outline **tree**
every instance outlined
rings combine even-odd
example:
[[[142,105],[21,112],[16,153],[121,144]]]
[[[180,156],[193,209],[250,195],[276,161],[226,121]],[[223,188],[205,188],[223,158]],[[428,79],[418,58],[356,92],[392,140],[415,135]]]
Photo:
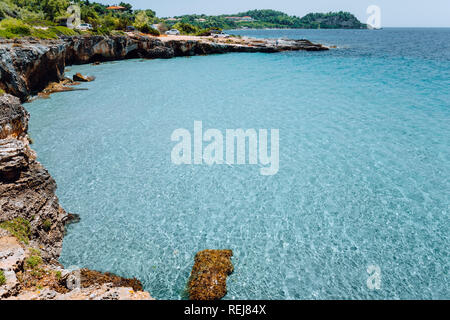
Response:
[[[91,7],[87,6],[83,6],[82,8],[81,6],[81,20],[90,23],[94,25],[96,23],[93,21],[97,21],[99,18],[99,16],[97,12]]]
[[[61,16],[66,14],[67,9],[70,4],[68,0],[42,0],[41,2],[41,6],[44,13],[49,20],[54,20],[56,17]]]
[[[199,30],[197,27],[188,23],[180,22],[179,22],[172,26],[173,29],[176,29],[181,32],[179,33],[186,34],[196,34]]]
[[[126,12],[131,13],[132,13],[133,9],[132,11],[132,5],[128,3],[121,2],[119,5],[119,6],[124,7]]]
[[[150,19],[146,13],[144,12],[146,11],[139,11],[136,16],[135,19],[134,26],[138,29],[140,30],[146,27],[148,27]]]

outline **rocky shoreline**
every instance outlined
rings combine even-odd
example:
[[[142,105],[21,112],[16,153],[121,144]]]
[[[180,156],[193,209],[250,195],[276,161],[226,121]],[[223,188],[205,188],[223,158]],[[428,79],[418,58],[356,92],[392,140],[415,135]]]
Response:
[[[210,37],[153,37],[134,35],[132,36],[85,36],[69,37],[58,40],[38,40],[28,39],[0,40],[0,89],[20,98],[22,102],[42,91],[49,83],[63,80],[65,67],[69,65],[101,62],[137,58],[154,59],[158,58],[167,59],[175,57],[226,53],[235,52],[261,52],[272,53],[284,51],[296,51],[300,50],[315,51],[329,50],[328,48],[319,44],[314,44],[307,40],[277,40],[244,38],[217,39]]]
[[[140,282],[135,279],[126,279],[113,275],[87,270],[76,271],[64,269],[58,262],[66,225],[75,218],[61,207],[55,194],[56,183],[49,173],[36,159],[36,154],[31,148],[28,133],[29,114],[21,104],[40,92],[48,95],[52,91],[65,91],[73,83],[63,76],[67,65],[92,63],[135,58],[146,58],[150,59],[238,52],[265,52],[269,53],[300,50],[316,51],[329,50],[320,44],[314,44],[307,40],[265,40],[233,38],[229,39],[216,39],[209,37],[163,37],[159,38],[135,35],[131,36],[82,36],[51,40],[20,39],[10,40],[0,40],[0,89],[7,93],[0,93],[0,299],[152,299],[149,293],[143,291]],[[196,257],[196,262],[189,286],[195,288],[194,299],[222,297],[226,292],[226,275],[233,270],[231,263],[226,261],[233,253],[224,250],[225,258],[217,257],[225,267],[219,274],[211,265],[211,256],[205,257],[206,267],[199,266],[201,256]],[[203,292],[200,284],[213,278],[221,280],[216,293]]]
[[[135,279],[126,279],[108,274],[103,274],[88,270],[66,270],[58,262],[66,225],[77,217],[67,213],[60,205],[56,194],[56,183],[45,168],[37,161],[35,152],[31,149],[28,134],[29,113],[23,108],[18,98],[5,93],[0,98],[0,299],[140,299],[151,299],[150,295],[142,289],[140,282]]]

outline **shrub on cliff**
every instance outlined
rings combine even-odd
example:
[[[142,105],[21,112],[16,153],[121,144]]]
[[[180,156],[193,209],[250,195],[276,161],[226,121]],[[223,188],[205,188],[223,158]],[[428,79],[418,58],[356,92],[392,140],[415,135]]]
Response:
[[[198,36],[210,36],[212,33],[212,31],[222,31],[222,29],[220,28],[205,28],[207,29],[202,29],[195,34]]]
[[[177,29],[182,34],[191,35],[196,34],[199,30],[197,27],[191,24],[182,22],[179,22],[174,25],[173,25],[172,29]]]
[[[154,36],[159,36],[160,34],[161,33],[157,30],[153,28],[148,25],[146,25],[139,29],[142,33],[149,34],[150,34]]]
[[[32,36],[36,38],[43,39],[57,39],[58,37],[55,33],[48,29],[34,29],[32,33]]]
[[[4,285],[6,282],[6,278],[3,271],[4,270],[0,270],[0,286]]]
[[[158,36],[160,35],[160,31],[154,28],[150,27],[149,30],[149,32],[148,33],[154,36]]]
[[[0,228],[4,229],[8,231],[20,241],[26,244],[30,243],[29,242],[29,238],[31,234],[31,229],[30,222],[24,219],[19,217],[14,219],[10,221],[6,221],[2,223],[0,223]]]
[[[141,29],[150,27],[149,26],[150,20],[150,18],[146,13],[145,11],[139,11],[136,15],[134,23],[134,25],[137,29],[142,31],[143,32]]]
[[[72,29],[62,26],[56,26],[54,27],[50,27],[49,29],[57,35],[60,36],[74,36],[80,33]]]
[[[33,255],[26,259],[26,267],[33,269],[40,265],[43,261],[41,257],[38,255]]]
[[[0,36],[3,36],[9,39],[11,35],[19,37],[32,35],[31,34],[31,28],[23,22],[19,20],[12,18],[6,18],[0,22]]]
[[[98,23],[93,24],[95,32],[95,33],[100,34],[108,34],[113,30],[118,29],[121,23],[119,19],[110,15],[108,15],[103,17],[98,20]]]

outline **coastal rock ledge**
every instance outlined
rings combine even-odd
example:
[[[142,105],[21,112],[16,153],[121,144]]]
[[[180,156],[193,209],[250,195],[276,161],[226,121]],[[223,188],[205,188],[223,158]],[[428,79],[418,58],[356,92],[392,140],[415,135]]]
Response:
[[[58,263],[66,224],[71,222],[76,216],[66,213],[60,205],[55,193],[56,183],[44,167],[36,159],[36,154],[31,148],[27,133],[29,114],[23,107],[17,97],[6,94],[0,97],[0,299],[135,299],[139,300],[152,299],[149,293],[143,291],[141,283],[136,279],[126,279],[110,274],[105,274],[88,270],[66,270]]]
[[[145,58],[150,59],[161,58],[166,59],[175,57],[226,53],[233,52],[264,52],[268,53],[303,50],[310,51],[319,51],[328,50],[328,48],[319,44],[315,44],[307,40],[286,40],[242,38],[217,39],[210,37],[153,37],[137,35],[125,36],[77,36],[64,38],[57,40],[42,40],[30,39],[0,40],[0,88],[6,92],[18,97],[23,101],[45,89],[49,83],[61,81],[64,77],[64,70],[67,65],[92,63],[135,58]]]

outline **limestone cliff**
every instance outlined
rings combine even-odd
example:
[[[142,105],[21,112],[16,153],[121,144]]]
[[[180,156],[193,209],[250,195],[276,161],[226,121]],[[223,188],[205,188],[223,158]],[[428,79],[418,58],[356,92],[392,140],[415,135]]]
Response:
[[[80,280],[80,287],[70,286],[69,277],[73,276],[73,271],[63,269],[57,261],[61,252],[65,225],[71,218],[59,204],[55,191],[56,183],[44,167],[36,159],[35,152],[30,148],[29,139],[27,134],[29,115],[20,103],[20,99],[8,94],[0,96],[0,271],[4,283],[0,283],[0,298],[29,299],[151,299],[150,295],[142,291],[142,287],[136,279],[124,279],[120,277],[84,270],[85,277]]]
[[[290,50],[297,50],[320,51],[329,49],[319,44],[314,44],[307,40],[282,40],[241,39],[237,38],[229,39],[217,39],[206,37],[159,38],[135,35],[136,36],[85,36],[69,37],[58,40],[36,40],[28,39],[0,40],[0,89],[18,97],[23,101],[43,90],[51,82],[57,82],[63,79],[66,65],[81,64],[135,58],[146,58],[150,59],[212,54],[235,52],[264,52],[271,53]]]

